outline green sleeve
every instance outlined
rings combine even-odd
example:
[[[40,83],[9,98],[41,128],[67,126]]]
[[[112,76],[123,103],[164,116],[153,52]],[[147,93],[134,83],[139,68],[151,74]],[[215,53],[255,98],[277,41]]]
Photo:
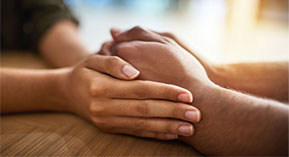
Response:
[[[36,52],[38,49],[38,44],[41,39],[48,29],[58,22],[62,20],[67,19],[72,21],[78,25],[78,22],[71,12],[62,0],[22,0],[21,3],[21,13],[22,19],[23,24],[24,38],[27,39],[27,46],[31,49],[35,50]]]

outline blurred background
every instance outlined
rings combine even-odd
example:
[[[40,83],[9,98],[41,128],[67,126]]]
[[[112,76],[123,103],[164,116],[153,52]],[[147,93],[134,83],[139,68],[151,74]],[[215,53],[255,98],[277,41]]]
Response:
[[[111,39],[109,32],[110,27],[117,27],[123,29],[127,29],[136,25],[155,30],[172,32],[200,54],[217,63],[227,63],[247,61],[265,61],[288,60],[288,0],[65,0],[65,2],[71,9],[78,18],[80,22],[80,31],[84,44],[92,51],[98,51],[103,42]]]

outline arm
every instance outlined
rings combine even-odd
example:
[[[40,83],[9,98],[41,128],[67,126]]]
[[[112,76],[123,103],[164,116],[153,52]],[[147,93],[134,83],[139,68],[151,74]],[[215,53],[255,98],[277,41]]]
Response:
[[[156,32],[158,34],[172,39],[188,52],[192,54],[202,65],[205,69],[207,73],[209,78],[215,83],[225,88],[232,89],[244,92],[258,96],[263,97],[274,99],[280,101],[288,102],[288,62],[283,62],[245,63],[229,64],[221,65],[213,64],[194,51],[177,37],[174,34],[166,32],[162,33]]]
[[[189,143],[201,152],[210,155],[259,155],[263,154],[268,155],[284,155],[288,153],[288,114],[289,108],[284,104],[270,100],[254,97],[220,87],[214,84],[208,77],[205,70],[198,60],[191,55],[172,40],[163,37],[139,27],[136,27],[128,31],[117,33],[112,33],[114,40],[117,44],[113,46],[112,50],[119,56],[130,63],[141,71],[140,79],[164,82],[174,84],[189,89],[193,94],[195,99],[193,105],[200,108],[203,117],[200,123],[196,124],[196,128],[197,132],[194,136],[181,138],[185,141]],[[288,76],[279,75],[280,79]]]
[[[192,102],[192,96],[190,92],[185,89],[172,85],[148,81],[132,80],[139,76],[138,71],[125,61],[115,56],[107,56],[93,55],[73,67],[53,70],[29,70],[1,69],[1,113],[27,112],[40,111],[58,111],[74,113],[93,123],[99,128],[106,132],[127,134],[137,136],[154,138],[166,140],[174,139],[178,138],[178,135],[188,136],[192,135],[194,131],[191,123],[198,122],[200,118],[199,110],[185,103]]]
[[[44,111],[63,111],[69,106],[65,106],[65,102],[64,95],[62,95],[62,91],[58,87],[62,87],[60,74],[67,70],[62,69],[56,70],[27,70],[7,69],[3,68],[0,75],[1,81],[1,113],[23,112]]]
[[[84,46],[81,41],[78,32],[78,22],[70,10],[65,4],[64,0],[52,0],[46,1],[28,0],[19,1],[20,12],[24,16],[21,16],[23,31],[23,37],[26,41],[25,42],[27,47],[34,50],[39,52],[52,66],[57,67],[61,67],[70,66],[74,65],[87,56],[91,54]]]
[[[278,102],[259,98],[247,95],[227,89],[214,85],[202,85],[199,89],[191,82],[189,81],[183,85],[187,86],[195,96],[195,100],[193,104],[201,110],[203,119],[200,123],[196,124],[197,133],[193,136],[180,139],[190,144],[204,154],[213,155],[286,155],[288,152],[288,114],[289,110],[288,106]]]
[[[280,101],[288,102],[288,62],[270,62],[266,63],[244,63],[225,65],[215,65],[210,69],[209,76],[212,81],[221,86],[226,88],[233,89],[246,92],[257,96],[271,98]]]
[[[50,63],[54,66],[56,67],[60,67],[71,66],[77,63],[86,57],[91,54],[84,46],[80,40],[80,38],[78,32],[78,26],[74,23],[68,20],[64,20],[59,22],[50,28],[44,35],[42,39],[39,43],[39,50],[42,56]]]

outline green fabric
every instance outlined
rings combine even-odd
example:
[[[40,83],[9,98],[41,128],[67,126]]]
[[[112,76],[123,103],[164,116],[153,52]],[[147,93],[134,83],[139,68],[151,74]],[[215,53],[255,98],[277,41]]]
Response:
[[[66,5],[60,0],[2,0],[1,3],[1,49],[25,49],[37,51],[38,45],[39,42],[48,29],[58,22],[62,20],[67,19],[71,20],[77,24],[78,22]]]

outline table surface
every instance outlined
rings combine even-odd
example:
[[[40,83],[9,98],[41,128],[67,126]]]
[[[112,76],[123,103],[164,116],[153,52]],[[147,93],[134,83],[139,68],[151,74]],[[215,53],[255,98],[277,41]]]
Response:
[[[163,141],[136,137],[125,135],[109,134],[102,132],[92,124],[72,114],[62,113],[54,113],[45,112],[41,113],[31,113],[15,114],[1,115],[1,134],[0,151],[2,156],[22,156],[26,155],[31,156],[47,156],[51,155],[66,156],[114,156],[118,155],[125,156],[194,156],[192,155],[201,156],[201,154],[194,150],[191,146],[179,141]],[[41,69],[47,67],[41,59],[36,55],[30,53],[10,52],[6,52],[1,54],[1,67],[9,67],[26,68]]]

